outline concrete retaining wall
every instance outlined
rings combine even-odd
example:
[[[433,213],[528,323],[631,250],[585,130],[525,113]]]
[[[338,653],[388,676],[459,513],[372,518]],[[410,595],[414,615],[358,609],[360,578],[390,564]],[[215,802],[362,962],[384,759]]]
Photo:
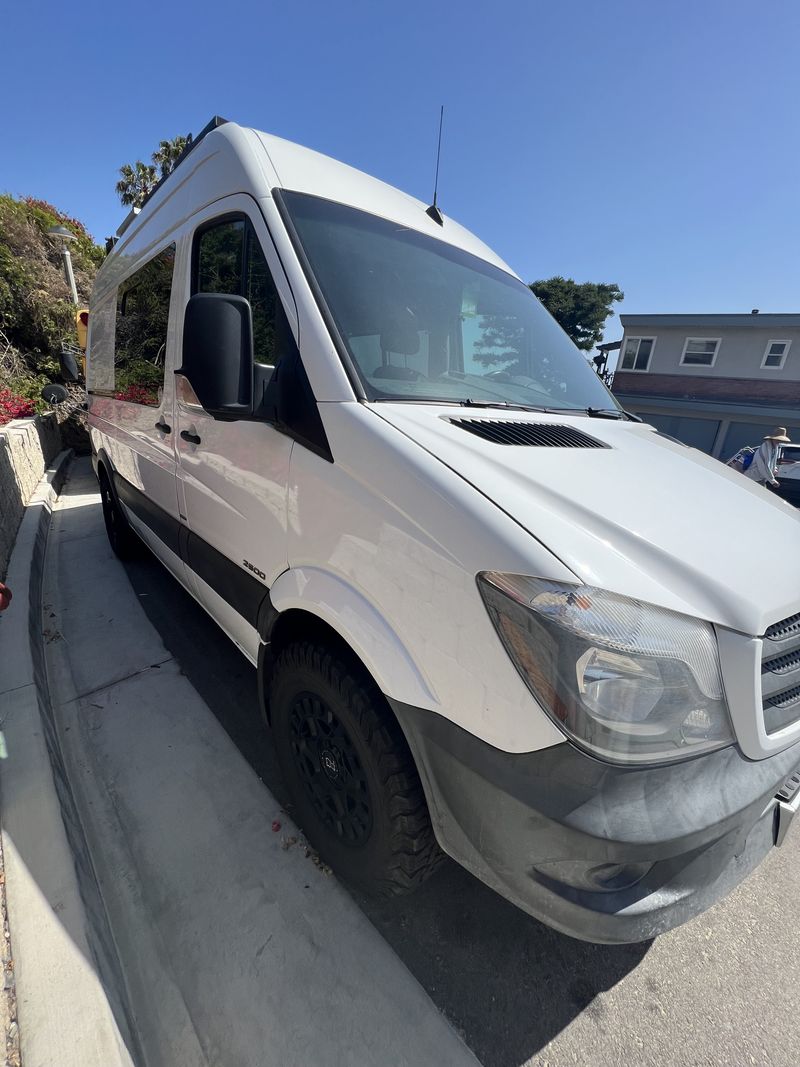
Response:
[[[52,459],[60,452],[62,447],[60,430],[54,412],[34,418],[15,420],[0,429],[0,579],[5,575],[10,555],[24,511]]]

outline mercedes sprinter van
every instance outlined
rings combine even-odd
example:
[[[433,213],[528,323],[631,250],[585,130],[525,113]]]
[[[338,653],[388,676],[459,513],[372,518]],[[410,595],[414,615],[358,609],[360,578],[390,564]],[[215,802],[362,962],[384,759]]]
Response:
[[[323,858],[349,882],[387,894],[411,890],[446,853],[529,914],[572,936],[607,943],[643,940],[697,915],[743,879],[785,835],[800,797],[800,513],[732,470],[628,415],[527,287],[483,242],[434,208],[332,159],[264,133],[214,119],[138,212],[131,215],[97,276],[90,309],[87,379],[91,441],[109,539],[121,557],[143,541],[257,668],[260,696],[297,822]]]

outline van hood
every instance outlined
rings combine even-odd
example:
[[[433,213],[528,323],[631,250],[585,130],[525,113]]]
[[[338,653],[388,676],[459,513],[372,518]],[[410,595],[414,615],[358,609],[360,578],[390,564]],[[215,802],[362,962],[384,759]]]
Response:
[[[380,402],[372,410],[466,480],[539,541],[584,583],[663,606],[751,635],[761,635],[772,624],[800,611],[800,511],[711,457],[665,436],[646,424],[574,416],[419,404]],[[547,447],[497,443],[467,430],[458,421],[479,419],[494,422],[512,421],[551,426],[568,426],[595,439],[601,447]]]

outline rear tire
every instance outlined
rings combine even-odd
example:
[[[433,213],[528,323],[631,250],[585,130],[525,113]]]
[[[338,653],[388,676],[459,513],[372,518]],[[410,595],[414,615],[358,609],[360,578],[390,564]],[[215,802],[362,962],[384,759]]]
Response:
[[[114,496],[108,476],[102,469],[99,475],[99,481],[103,514],[106,530],[111,547],[116,556],[123,562],[137,557],[141,552],[142,543],[127,520]]]
[[[412,891],[430,875],[443,857],[435,840],[420,780],[405,739],[378,689],[363,669],[317,643],[303,642],[287,646],[276,659],[270,694],[271,721],[277,756],[292,803],[292,814],[321,858],[348,882],[371,894],[390,896]]]

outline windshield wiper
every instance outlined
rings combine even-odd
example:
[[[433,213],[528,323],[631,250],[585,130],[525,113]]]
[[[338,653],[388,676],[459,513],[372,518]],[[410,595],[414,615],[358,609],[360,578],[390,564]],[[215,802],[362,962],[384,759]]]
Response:
[[[603,409],[591,407],[585,408],[571,408],[547,409],[553,412],[559,412],[570,413],[576,415],[586,415],[591,418],[605,419],[618,421],[625,420],[637,422],[642,422],[643,420],[637,416],[621,409]]]
[[[546,413],[552,410],[542,406],[521,404],[508,401],[498,401],[492,402],[467,398],[459,401],[460,406],[468,407],[502,409],[542,412]]]
[[[604,409],[587,407],[584,412],[591,418],[618,420],[624,420],[626,417],[625,413],[617,409]]]
[[[637,422],[642,422],[642,419],[622,409],[600,409],[589,407],[585,409],[588,416],[592,418],[600,418],[618,420],[625,420]]]
[[[633,421],[643,421],[636,416],[614,409],[578,408],[557,408],[517,403],[509,401],[493,401],[468,398],[463,399],[407,396],[380,396],[374,398],[375,402],[446,405],[455,405],[469,408],[484,409],[512,410],[553,414],[568,414],[598,418],[619,419],[629,419]]]

